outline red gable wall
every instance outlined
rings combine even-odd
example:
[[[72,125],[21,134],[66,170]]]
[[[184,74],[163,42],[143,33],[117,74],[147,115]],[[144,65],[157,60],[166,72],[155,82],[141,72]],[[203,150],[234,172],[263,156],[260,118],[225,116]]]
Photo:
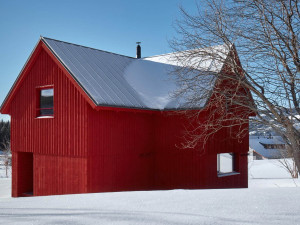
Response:
[[[29,72],[26,76],[13,99],[10,107],[11,123],[11,146],[13,154],[13,196],[19,196],[22,190],[17,190],[15,184],[17,179],[27,180],[21,177],[23,168],[15,168],[22,159],[18,157],[18,152],[34,152],[34,172],[34,195],[56,194],[84,192],[87,190],[86,183],[86,173],[83,177],[82,175],[86,170],[87,153],[88,149],[87,144],[87,111],[90,106],[64,73],[43,49]],[[54,118],[36,118],[37,97],[36,88],[45,85],[54,85]],[[65,183],[69,185],[62,190],[58,190],[50,186]],[[64,170],[72,171],[79,179],[75,179]],[[57,169],[53,168],[57,165]],[[85,186],[80,185],[85,183]]]

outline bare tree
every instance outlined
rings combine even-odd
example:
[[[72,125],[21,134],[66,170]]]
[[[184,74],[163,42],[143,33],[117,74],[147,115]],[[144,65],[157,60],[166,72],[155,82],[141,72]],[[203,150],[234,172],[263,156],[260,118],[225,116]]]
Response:
[[[295,163],[294,159],[290,160],[288,158],[282,157],[284,158],[278,159],[278,160],[282,167],[290,174],[292,178],[298,178],[298,170]]]
[[[11,153],[10,142],[8,141],[2,143],[3,149],[2,149],[4,154],[2,155],[2,159],[4,167],[5,167],[6,177],[8,177],[8,173],[9,169],[11,166]]]
[[[283,138],[287,145],[288,153],[292,155],[299,172],[300,164],[300,133],[299,129],[300,119],[300,63],[299,54],[300,8],[298,0],[234,0],[230,1],[214,0],[208,0],[199,2],[196,14],[191,14],[181,7],[182,19],[176,22],[177,36],[169,42],[175,52],[173,58],[181,67],[175,72],[175,78],[181,87],[175,94],[185,98],[190,107],[202,104],[205,99],[211,99],[206,106],[197,111],[184,111],[189,117],[199,121],[189,132],[183,147],[193,147],[199,142],[205,142],[209,137],[225,127],[231,128],[231,135],[239,139],[248,133],[247,125],[249,121],[266,125],[270,127]],[[214,88],[203,91],[203,80],[208,80]],[[209,112],[205,119],[198,119],[203,111]],[[197,69],[199,73],[188,73],[186,67],[191,71]],[[218,71],[218,65],[225,65]],[[255,112],[256,117],[249,117]]]

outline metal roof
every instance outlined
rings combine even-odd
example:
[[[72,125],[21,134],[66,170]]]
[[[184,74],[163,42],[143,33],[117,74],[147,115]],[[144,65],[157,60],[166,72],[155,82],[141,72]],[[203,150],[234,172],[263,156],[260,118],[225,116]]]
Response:
[[[182,99],[173,99],[172,92],[179,88],[175,81],[170,78],[169,73],[177,66],[164,63],[154,62],[146,58],[138,59],[107,52],[95,49],[73,44],[48,38],[42,36],[42,40],[67,69],[78,83],[91,98],[97,106],[110,106],[134,108],[151,109],[159,110],[181,108],[184,103]],[[213,76],[208,76],[207,83],[209,89],[213,87],[214,81]],[[198,107],[204,106],[205,102],[202,102]]]

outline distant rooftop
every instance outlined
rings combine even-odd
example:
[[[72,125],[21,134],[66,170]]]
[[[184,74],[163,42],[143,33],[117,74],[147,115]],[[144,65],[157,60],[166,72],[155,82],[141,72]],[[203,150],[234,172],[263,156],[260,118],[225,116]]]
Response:
[[[283,137],[277,136],[268,137],[260,136],[250,136],[249,139],[249,147],[254,150],[258,153],[266,158],[281,158],[284,153],[284,149],[282,148],[285,144],[282,138]],[[273,146],[275,148],[270,148]]]

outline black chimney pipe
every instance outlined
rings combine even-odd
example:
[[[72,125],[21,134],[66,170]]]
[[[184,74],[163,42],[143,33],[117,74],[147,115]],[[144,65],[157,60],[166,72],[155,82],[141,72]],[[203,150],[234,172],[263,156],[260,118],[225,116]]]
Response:
[[[141,42],[136,42],[137,46],[136,51],[136,58],[141,58],[141,45],[140,47]]]

